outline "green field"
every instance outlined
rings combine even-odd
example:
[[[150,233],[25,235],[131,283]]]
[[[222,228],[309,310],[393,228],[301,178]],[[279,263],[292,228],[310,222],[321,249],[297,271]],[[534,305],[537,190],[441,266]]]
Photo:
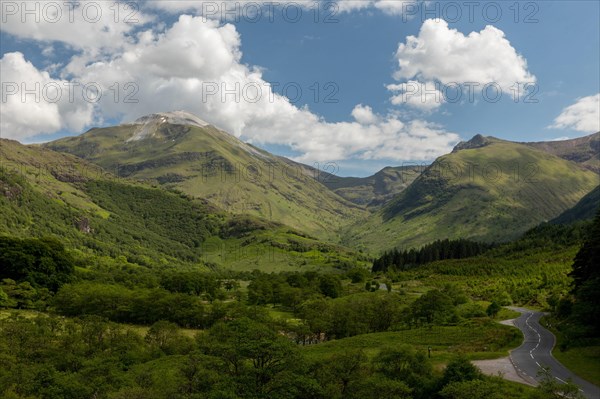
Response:
[[[370,356],[374,356],[384,349],[397,347],[404,344],[408,344],[426,353],[431,346],[431,360],[435,363],[445,363],[454,356],[458,354],[464,354],[473,360],[489,359],[507,356],[509,350],[518,347],[521,343],[522,337],[519,331],[515,328],[488,321],[480,320],[461,326],[435,326],[399,331],[367,334],[341,339],[304,347],[304,351],[312,358],[323,358],[347,349],[361,349]]]

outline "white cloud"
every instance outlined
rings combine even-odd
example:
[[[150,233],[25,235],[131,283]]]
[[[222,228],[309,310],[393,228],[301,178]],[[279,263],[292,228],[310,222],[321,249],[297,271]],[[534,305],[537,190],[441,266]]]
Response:
[[[421,82],[410,80],[408,82],[388,85],[387,89],[393,92],[398,92],[398,94],[392,97],[390,100],[394,105],[406,105],[424,111],[431,111],[440,107],[444,102],[444,96],[435,82]]]
[[[551,128],[569,129],[589,133],[595,133],[600,131],[600,93],[598,94],[581,98],[574,104],[564,109],[551,126]]]
[[[229,24],[220,27],[216,21],[198,22],[189,16],[182,16],[176,24],[158,39],[149,32],[142,36],[143,43],[129,48],[123,57],[128,64],[147,65],[151,73],[157,77],[171,79],[175,78],[208,80],[218,78],[235,65],[239,63],[241,57],[239,36],[234,26]]]
[[[409,14],[414,11],[417,7],[417,2],[413,0],[403,1],[405,0],[378,0],[374,2],[374,7],[382,11],[387,14],[392,15],[398,15]]]
[[[366,125],[373,124],[377,122],[378,118],[373,112],[371,106],[365,106],[359,103],[353,110],[351,114],[356,121],[361,124]]]
[[[367,151],[360,157],[364,159],[425,160],[434,159],[440,155],[449,152],[447,151],[457,144],[459,137],[455,134],[447,132],[439,125],[421,120],[414,120],[403,126],[399,126],[400,121],[396,120],[390,120],[380,127],[386,133],[394,132],[376,148],[372,151]]]
[[[291,20],[295,18],[296,7],[302,8],[304,14],[303,18],[314,19],[318,5],[321,18],[327,17],[335,19],[338,14],[371,9],[379,10],[386,14],[396,16],[409,13],[414,14],[420,1],[414,0],[334,0],[330,2],[317,2],[313,0],[286,0],[259,2],[252,0],[240,0],[228,3],[223,1],[205,0],[163,0],[159,1],[148,1],[147,6],[171,13],[194,12],[207,18],[230,21],[241,20],[255,21],[259,19]],[[261,9],[257,11],[257,5],[262,5]],[[286,7],[294,7],[289,10],[285,11]],[[330,7],[330,3],[336,5]]]
[[[367,0],[338,0],[336,3],[337,9],[336,11],[340,13],[351,12],[367,9],[373,7],[373,1]]]
[[[472,32],[466,36],[462,33],[455,29],[449,29],[447,22],[443,20],[428,19],[423,23],[418,36],[407,36],[406,42],[399,45],[396,55],[398,61],[399,69],[394,75],[397,80],[412,79],[422,81],[438,81],[444,84],[475,82],[482,84],[494,82],[498,84],[503,88],[508,88],[516,83],[535,82],[536,78],[527,69],[527,62],[511,45],[505,37],[504,32],[492,26],[486,26],[481,32]]]
[[[136,28],[152,20],[153,18],[126,4],[138,4],[134,2],[126,3],[120,3],[105,1],[80,2],[76,1],[64,1],[48,2],[37,1],[33,2],[2,2],[2,19],[1,30],[21,38],[31,39],[43,42],[51,42],[56,41],[64,43],[76,49],[86,49],[95,53],[99,49],[119,47],[122,43],[127,41],[127,34],[131,32]]]
[[[86,103],[81,95],[74,95],[71,101],[69,91],[76,93],[76,89],[65,81],[52,79],[47,72],[39,70],[24,58],[23,54],[18,52],[4,54],[0,61],[1,90],[2,106],[0,110],[0,130],[4,138],[25,139],[41,133],[51,133],[64,128],[78,131],[92,122],[93,114],[93,108],[91,103]]]

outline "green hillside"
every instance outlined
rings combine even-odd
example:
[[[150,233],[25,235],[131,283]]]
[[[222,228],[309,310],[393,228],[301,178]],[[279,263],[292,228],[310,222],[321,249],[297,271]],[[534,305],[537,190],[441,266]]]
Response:
[[[330,191],[309,173],[308,169],[249,145],[212,126],[189,123],[195,116],[187,114],[187,119],[173,118],[171,113],[146,116],[134,124],[91,130],[81,136],[61,139],[46,145],[47,148],[72,154],[97,164],[121,177],[157,183],[167,188],[175,188],[194,197],[207,199],[211,203],[228,212],[258,216],[299,229],[318,237],[338,241],[336,230],[360,217],[364,212],[361,208]]]
[[[284,225],[255,217],[229,215],[203,200],[195,199],[181,192],[169,191],[114,176],[78,158],[35,146],[24,146],[14,141],[0,140],[0,235],[19,237],[35,237],[58,236],[67,248],[74,249],[76,256],[82,264],[103,262],[146,266],[150,267],[183,266],[203,269],[270,270],[295,270],[299,268],[345,268],[355,264],[357,256],[345,248],[326,244]]]
[[[494,242],[506,241],[517,237],[528,229],[554,218],[567,209],[573,206],[586,194],[598,185],[598,175],[572,162],[529,146],[488,137],[476,136],[469,142],[459,144],[452,153],[439,158],[416,179],[412,184],[372,218],[349,229],[346,242],[357,242],[371,250],[379,251],[397,246],[406,247],[416,247],[435,240],[463,238],[481,241]]]
[[[600,206],[600,185],[582,198],[574,207],[567,210],[550,222],[560,224],[567,224],[582,220],[589,220],[593,219]]]

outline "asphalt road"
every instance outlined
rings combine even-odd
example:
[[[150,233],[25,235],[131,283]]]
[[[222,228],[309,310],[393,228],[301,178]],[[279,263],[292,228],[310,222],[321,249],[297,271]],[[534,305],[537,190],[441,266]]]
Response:
[[[510,308],[522,313],[520,317],[514,321],[515,326],[523,332],[524,336],[524,341],[522,345],[511,352],[510,358],[518,373],[526,380],[533,382],[532,380],[540,381],[541,379],[536,375],[541,367],[550,367],[552,375],[559,381],[564,383],[570,378],[572,382],[578,385],[586,398],[593,399],[600,399],[600,388],[580,378],[570,371],[553,357],[551,352],[555,344],[555,338],[553,334],[539,324],[540,318],[544,315],[543,313],[523,308]]]

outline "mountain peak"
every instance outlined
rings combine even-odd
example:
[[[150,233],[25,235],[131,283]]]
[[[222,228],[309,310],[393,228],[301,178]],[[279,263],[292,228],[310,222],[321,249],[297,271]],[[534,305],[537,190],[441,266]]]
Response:
[[[172,111],[170,112],[153,113],[139,118],[132,123],[134,125],[138,125],[138,127],[133,135],[126,141],[128,142],[141,140],[154,135],[158,127],[164,123],[176,125],[184,125],[200,127],[207,127],[209,124],[191,113],[184,111]]]
[[[132,124],[145,124],[151,122],[166,123],[184,125],[191,125],[200,127],[204,127],[210,124],[195,115],[185,111],[176,111],[156,113],[150,114],[139,118]]]
[[[472,149],[484,147],[492,143],[495,139],[492,137],[488,137],[478,134],[466,142],[462,141],[457,144],[452,151],[453,153],[458,151],[468,149]]]

